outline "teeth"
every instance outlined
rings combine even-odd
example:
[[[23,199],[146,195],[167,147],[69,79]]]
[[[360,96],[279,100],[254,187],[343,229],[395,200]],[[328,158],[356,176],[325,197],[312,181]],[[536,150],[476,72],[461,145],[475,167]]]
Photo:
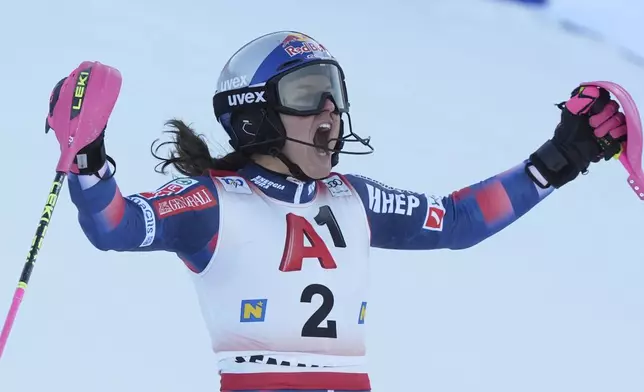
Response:
[[[323,123],[318,125],[317,130],[318,131],[328,132],[332,129],[331,123]],[[323,156],[328,156],[330,152],[318,148],[317,151],[318,155]],[[323,136],[319,136],[327,139],[328,137]]]

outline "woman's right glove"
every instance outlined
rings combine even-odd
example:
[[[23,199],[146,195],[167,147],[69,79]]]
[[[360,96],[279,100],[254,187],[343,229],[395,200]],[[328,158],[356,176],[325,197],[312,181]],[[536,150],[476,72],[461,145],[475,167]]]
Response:
[[[72,173],[84,175],[98,175],[99,170],[103,167],[107,160],[115,167],[115,162],[111,157],[106,154],[104,140],[106,125],[98,137],[82,148],[76,155],[70,170]],[[55,132],[62,151],[62,145],[67,142],[66,136],[56,132],[55,125],[56,121],[54,115],[65,115],[69,116],[69,112],[65,111],[59,114],[55,111],[61,90],[67,78],[67,76],[58,82],[53,89],[50,96],[49,106],[49,110],[45,125],[45,132],[52,130]],[[109,175],[112,176],[114,172]]]

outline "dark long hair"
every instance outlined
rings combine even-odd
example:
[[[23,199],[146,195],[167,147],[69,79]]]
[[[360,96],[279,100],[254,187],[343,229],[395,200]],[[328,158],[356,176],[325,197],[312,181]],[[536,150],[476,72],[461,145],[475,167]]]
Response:
[[[250,157],[238,151],[234,151],[218,158],[213,157],[206,142],[189,126],[181,120],[175,119],[171,119],[164,124],[172,129],[164,131],[173,135],[172,140],[163,142],[155,147],[153,146],[160,140],[156,140],[152,144],[152,155],[162,161],[156,166],[155,171],[162,174],[166,174],[167,167],[172,165],[179,172],[186,176],[200,176],[206,174],[210,169],[215,170],[236,171],[245,165],[250,161]],[[163,157],[156,154],[159,149],[167,145],[174,145],[168,157]]]

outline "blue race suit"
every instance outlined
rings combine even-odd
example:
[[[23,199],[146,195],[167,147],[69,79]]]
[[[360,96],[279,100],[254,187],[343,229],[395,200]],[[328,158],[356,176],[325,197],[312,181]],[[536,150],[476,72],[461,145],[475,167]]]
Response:
[[[538,188],[523,170],[524,165],[520,164],[504,172],[445,196],[436,197],[410,191],[402,191],[362,176],[349,174],[344,176],[357,191],[362,200],[369,220],[372,237],[371,246],[377,248],[406,250],[461,249],[470,247],[488,238],[517,220],[553,191],[552,187],[546,190]],[[219,210],[216,203],[210,208],[200,209],[171,216],[157,222],[156,230],[150,246],[140,247],[146,236],[144,211],[130,198],[144,193],[123,196],[114,178],[99,182],[86,189],[82,189],[78,176],[70,173],[69,186],[72,201],[78,209],[78,219],[85,234],[95,247],[101,250],[128,251],[145,251],[162,250],[176,253],[192,271],[200,271],[205,268],[214,251],[210,246],[218,231]],[[298,187],[283,176],[251,163],[238,171],[239,175],[249,180],[258,176],[278,185],[260,189],[273,198],[293,203]],[[392,193],[416,196],[421,204],[410,214],[382,213],[398,208],[395,202],[385,203]],[[437,218],[442,220],[442,230],[424,230],[428,205],[440,202],[446,212]],[[209,175],[192,178],[207,188],[216,197],[217,191]],[[303,203],[315,196],[301,191],[299,203]],[[172,196],[171,192],[166,196],[157,190],[158,200]]]
[[[366,212],[371,232],[371,246],[376,248],[408,250],[457,249],[468,248],[492,236],[518,219],[552,192],[553,188],[541,189],[525,174],[523,162],[506,171],[448,195],[438,196],[394,188],[363,176],[348,174],[343,176],[357,192]],[[209,202],[191,207],[182,206],[183,211],[157,220],[153,231],[148,224],[150,214],[159,212],[143,209],[137,198],[153,198],[158,204],[175,196],[176,188],[163,187],[151,192],[144,192],[123,196],[114,178],[98,181],[94,177],[69,174],[69,187],[72,201],[78,210],[78,219],[86,236],[96,248],[106,251],[150,251],[161,250],[175,253],[191,271],[197,272],[204,271],[214,253],[219,231],[219,205],[217,201],[217,188],[209,175],[189,178],[184,184],[195,192],[206,189]],[[250,163],[235,173],[253,183],[261,182],[257,188],[272,198],[291,203],[305,203],[315,197],[315,192],[302,192],[302,186],[290,181],[283,175],[269,171],[254,163]]]

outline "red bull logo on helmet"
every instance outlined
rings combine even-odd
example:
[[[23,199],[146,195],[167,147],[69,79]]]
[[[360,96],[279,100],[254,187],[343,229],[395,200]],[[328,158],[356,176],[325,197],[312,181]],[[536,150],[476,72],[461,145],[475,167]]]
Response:
[[[289,45],[293,42],[304,42],[309,41],[312,39],[311,38],[303,34],[297,33],[292,33],[288,35],[287,35],[282,42],[282,46],[285,47]]]
[[[330,54],[324,46],[316,42],[311,38],[303,34],[297,33],[291,33],[285,37],[281,44],[284,49],[289,55],[291,57],[298,55],[318,53],[323,53],[328,56],[330,56]]]

